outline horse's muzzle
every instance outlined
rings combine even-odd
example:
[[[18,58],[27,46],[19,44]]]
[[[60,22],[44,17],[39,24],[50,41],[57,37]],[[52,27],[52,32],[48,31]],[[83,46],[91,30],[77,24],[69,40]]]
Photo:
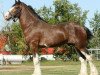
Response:
[[[11,15],[10,17],[9,12],[7,12],[6,14],[5,12],[4,19],[8,21],[11,19]]]

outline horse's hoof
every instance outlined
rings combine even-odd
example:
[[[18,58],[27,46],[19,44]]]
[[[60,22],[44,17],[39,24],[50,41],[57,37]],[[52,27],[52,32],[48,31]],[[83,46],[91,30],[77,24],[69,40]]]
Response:
[[[78,75],[86,75],[88,74],[83,74],[79,73]]]
[[[98,75],[98,73],[92,73],[89,75]]]

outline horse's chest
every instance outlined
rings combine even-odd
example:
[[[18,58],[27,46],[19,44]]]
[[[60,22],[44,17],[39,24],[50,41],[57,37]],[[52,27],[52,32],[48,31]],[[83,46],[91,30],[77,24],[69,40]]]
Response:
[[[39,41],[40,33],[41,32],[30,31],[32,32],[27,33],[25,36],[26,41],[28,42],[32,42],[33,40],[38,42]]]

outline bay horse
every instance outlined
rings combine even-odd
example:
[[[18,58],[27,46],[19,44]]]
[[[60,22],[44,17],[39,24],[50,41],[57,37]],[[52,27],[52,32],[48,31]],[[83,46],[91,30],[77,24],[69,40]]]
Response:
[[[51,25],[46,22],[35,12],[33,8],[27,5],[19,0],[15,0],[15,4],[12,7],[8,12],[6,12],[4,16],[5,20],[9,21],[11,19],[14,21],[16,21],[16,19],[19,19],[20,24],[23,31],[24,36],[26,41],[30,48],[33,52],[34,71],[32,75],[41,75],[41,71],[39,59],[38,52],[38,48],[41,47],[51,47],[58,46],[64,44],[72,44],[76,49],[79,55],[79,59],[81,62],[81,67],[79,75],[87,75],[87,61],[89,62],[90,68],[90,75],[98,75],[98,72],[95,66],[92,62],[92,58],[89,54],[89,53],[86,48],[89,38],[90,40],[91,34],[88,28],[80,26],[77,24],[73,22],[67,23],[62,23],[54,25]]]

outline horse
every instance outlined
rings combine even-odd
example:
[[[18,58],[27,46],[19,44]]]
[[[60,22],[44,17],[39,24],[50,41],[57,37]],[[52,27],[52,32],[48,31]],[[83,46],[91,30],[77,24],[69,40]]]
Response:
[[[24,36],[27,44],[29,46],[33,53],[33,55],[34,71],[32,75],[42,75],[41,68],[40,69],[40,64],[38,52],[38,48],[41,47],[52,47],[59,46],[65,44],[71,44],[75,47],[77,52],[79,56],[79,59],[81,63],[81,66],[79,75],[87,75],[87,61],[89,62],[90,68],[90,75],[98,75],[98,72],[96,66],[93,64],[91,55],[89,53],[87,49],[87,45],[88,41],[91,37],[92,35],[89,29],[85,27],[83,27],[76,23],[72,22],[66,23],[68,22],[56,24],[52,25],[43,20],[35,11],[33,8],[27,5],[23,2],[22,2],[19,0],[15,0],[15,4],[9,9],[9,11],[4,14],[4,16],[5,20],[9,21],[11,18],[13,21],[17,21],[17,19],[19,20],[21,27],[23,31]]]

